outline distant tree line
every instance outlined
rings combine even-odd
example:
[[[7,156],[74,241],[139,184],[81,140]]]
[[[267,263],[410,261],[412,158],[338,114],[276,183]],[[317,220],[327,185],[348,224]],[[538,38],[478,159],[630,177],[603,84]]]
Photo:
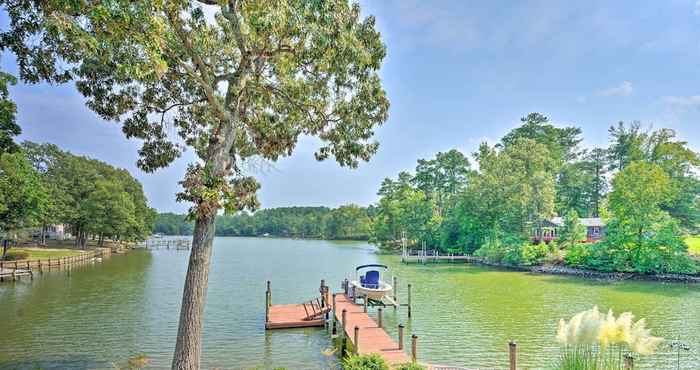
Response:
[[[243,212],[233,215],[218,215],[216,221],[216,236],[261,236],[266,235],[284,237],[324,239],[366,240],[370,237],[372,208],[360,207],[356,205],[345,205],[334,209],[326,207],[287,207],[264,209],[253,213]],[[160,213],[155,222],[155,232],[166,235],[191,235],[195,224],[184,215],[169,213]]]
[[[512,264],[535,264],[549,258],[556,260],[566,256],[566,262],[572,265],[603,270],[654,272],[690,272],[695,270],[683,240],[684,234],[697,233],[700,222],[700,181],[697,176],[700,159],[671,129],[645,130],[639,122],[610,126],[610,145],[606,148],[583,149],[581,131],[578,127],[554,127],[543,114],[533,113],[521,119],[522,125],[508,133],[495,145],[482,144],[472,157],[476,164],[473,169],[468,158],[457,150],[439,153],[432,159],[419,161],[413,173],[401,172],[396,179],[385,179],[378,192],[380,198],[372,225],[372,239],[387,249],[397,249],[403,236],[411,244],[422,244],[445,251],[475,253],[494,261]],[[559,247],[531,244],[530,232],[555,215],[566,216]],[[607,237],[603,242],[583,245],[571,242],[582,236],[578,218],[602,216],[607,223]]]
[[[95,238],[101,246],[106,239],[131,241],[144,239],[152,233],[156,212],[148,206],[141,184],[124,169],[119,169],[98,160],[72,154],[52,144],[38,144],[27,141],[19,145],[9,142],[0,153],[0,234],[6,247],[8,241],[15,240],[20,232],[29,228],[39,228],[43,244],[47,225],[64,224],[75,238],[76,246],[85,248],[88,238]]]

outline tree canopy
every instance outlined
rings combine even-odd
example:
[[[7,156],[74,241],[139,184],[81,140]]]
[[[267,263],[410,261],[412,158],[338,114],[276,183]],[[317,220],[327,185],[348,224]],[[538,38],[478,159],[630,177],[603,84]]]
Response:
[[[15,53],[22,80],[30,82],[75,80],[79,91],[87,98],[87,106],[106,119],[119,122],[126,136],[142,139],[138,166],[149,172],[168,165],[187,147],[192,148],[201,160],[190,165],[177,198],[194,204],[189,211],[196,218],[191,259],[185,286],[174,368],[198,369],[201,349],[201,322],[216,213],[222,208],[229,212],[258,208],[256,179],[244,171],[246,162],[255,159],[272,160],[291,154],[300,136],[317,136],[322,144],[314,156],[320,161],[333,156],[340,165],[354,167],[377,151],[378,144],[370,139],[376,126],[386,121],[389,103],[377,73],[386,54],[373,17],[362,18],[359,6],[346,0],[314,1],[278,0],[96,2],[4,0],[10,18],[9,29],[0,35],[0,46]]]

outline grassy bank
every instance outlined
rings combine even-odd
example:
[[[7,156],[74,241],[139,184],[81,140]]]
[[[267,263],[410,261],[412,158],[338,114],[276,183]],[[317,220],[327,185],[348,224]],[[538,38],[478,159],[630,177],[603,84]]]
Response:
[[[40,248],[22,247],[20,248],[13,248],[8,251],[8,259],[15,260],[33,260],[74,256],[81,254],[82,250],[66,249]]]
[[[693,236],[685,239],[686,244],[688,245],[690,254],[700,256],[700,236]]]

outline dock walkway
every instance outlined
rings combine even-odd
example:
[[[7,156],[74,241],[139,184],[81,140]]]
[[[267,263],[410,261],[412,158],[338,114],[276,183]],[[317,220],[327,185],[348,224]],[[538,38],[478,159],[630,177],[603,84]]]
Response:
[[[342,311],[346,310],[345,334],[359,354],[377,353],[385,359],[389,364],[397,364],[410,362],[409,358],[403,350],[399,348],[399,344],[393,340],[385,330],[379,327],[377,323],[364,311],[364,307],[355,303],[343,294],[337,294],[335,301],[335,312],[336,320],[342,324]],[[357,343],[355,343],[355,327],[359,327],[358,334]]]

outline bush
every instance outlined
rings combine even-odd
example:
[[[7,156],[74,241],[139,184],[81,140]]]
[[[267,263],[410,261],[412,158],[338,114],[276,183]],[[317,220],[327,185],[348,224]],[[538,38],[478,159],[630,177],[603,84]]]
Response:
[[[517,236],[507,235],[500,235],[500,237],[489,237],[484,245],[475,252],[476,255],[484,258],[491,262],[498,263],[502,263],[510,265],[519,265],[522,261],[522,250],[523,240]]]
[[[343,361],[343,370],[390,370],[389,366],[383,358],[378,354],[369,354],[367,355],[359,355],[351,356],[347,358]]]
[[[540,264],[544,261],[547,256],[549,252],[549,245],[542,243],[536,245],[534,244],[528,244],[522,247],[522,263],[526,265],[536,265]]]
[[[570,266],[586,268],[587,261],[591,254],[590,249],[587,244],[577,244],[567,250],[564,259],[565,263]]]

